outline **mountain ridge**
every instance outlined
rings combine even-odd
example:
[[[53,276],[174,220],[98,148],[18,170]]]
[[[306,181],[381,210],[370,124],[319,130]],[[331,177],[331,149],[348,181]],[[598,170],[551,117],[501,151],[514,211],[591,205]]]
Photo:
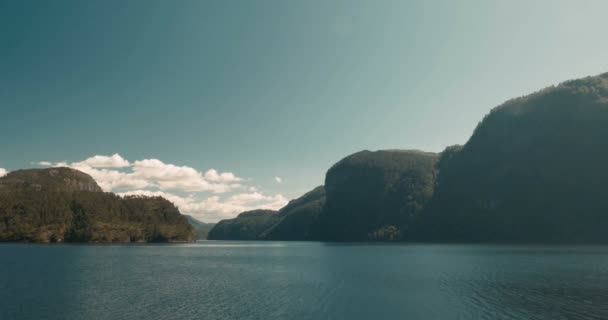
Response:
[[[407,150],[360,151],[344,158],[332,166],[326,174],[324,204],[305,233],[311,236],[304,240],[343,241],[410,241],[445,242],[608,243],[608,235],[603,231],[608,225],[608,181],[608,96],[608,72],[595,76],[567,81],[518,98],[511,99],[492,109],[475,128],[469,140],[463,145],[449,146],[439,154]],[[277,236],[271,240],[287,240],[287,236]]]
[[[173,242],[194,240],[194,232],[187,220],[171,202],[161,197],[130,196],[122,198],[112,193],[103,192],[91,176],[74,169],[66,168],[49,168],[47,169],[27,169],[11,172],[0,178],[0,241],[53,242]]]

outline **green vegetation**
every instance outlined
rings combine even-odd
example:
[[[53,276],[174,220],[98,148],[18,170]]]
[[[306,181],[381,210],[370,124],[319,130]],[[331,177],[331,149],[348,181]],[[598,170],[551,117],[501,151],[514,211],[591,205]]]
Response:
[[[388,226],[396,226],[404,240],[408,238],[409,231],[416,218],[421,214],[432,195],[435,179],[435,166],[437,154],[417,151],[390,151],[362,151],[347,157],[335,164],[327,173],[325,183],[327,198],[323,211],[320,215],[314,230],[316,239],[332,241],[359,241],[376,240],[375,230]]]
[[[190,241],[194,239],[193,229],[172,203],[160,197],[150,197],[134,196],[122,198],[111,193],[104,193],[90,176],[76,170],[65,168],[54,168],[39,170],[22,170],[10,173],[0,179],[0,241],[65,242],[149,242]]]
[[[223,220],[216,224],[210,231],[208,235],[208,239],[213,240],[262,240],[261,234],[278,221],[278,215],[276,211],[270,210],[254,210],[241,213],[236,218]]]
[[[390,225],[392,226],[387,226],[379,228],[368,234],[367,237],[369,240],[376,241],[399,241],[403,239],[403,236],[401,232],[398,227]]]
[[[278,211],[266,210],[257,210],[241,213],[237,218],[220,221],[209,233],[209,239],[214,240],[309,240],[312,238],[310,232],[312,225],[316,220],[323,207],[325,199],[325,191],[322,185],[309,192],[300,198],[290,201],[285,207]]]
[[[608,243],[608,187],[608,73],[598,76],[572,81],[509,101],[491,111],[478,126],[466,145],[448,147],[440,155],[418,151],[362,151],[344,158],[328,170],[324,186],[318,187],[278,211],[256,210],[242,213],[236,218],[222,221],[209,230],[208,239],[261,240],[391,241],[486,242]],[[132,197],[122,198],[110,193],[103,193],[90,176],[69,168],[54,168],[43,170],[24,170],[13,172],[0,179],[0,241],[65,241],[76,242],[99,241],[189,241],[194,239],[194,224],[197,238],[205,238],[209,225],[182,216],[174,205],[162,198]]]
[[[277,213],[269,211],[263,219],[268,223],[255,222],[256,217],[249,217],[246,224],[262,226],[254,231],[255,239],[353,241],[506,242],[595,243],[608,243],[608,187],[608,82],[608,74],[566,82],[528,96],[511,100],[491,111],[477,127],[469,141],[463,146],[448,147],[440,155],[415,151],[363,151],[347,157],[336,164],[327,172],[324,195],[310,202],[302,201],[298,207],[307,208],[296,215],[280,216],[293,202]]]
[[[314,236],[311,234],[312,226],[317,220],[325,204],[325,190],[323,186],[319,186],[301,197],[291,201],[283,208],[278,213],[278,221],[272,226],[262,233],[261,238],[269,240],[311,240]]]

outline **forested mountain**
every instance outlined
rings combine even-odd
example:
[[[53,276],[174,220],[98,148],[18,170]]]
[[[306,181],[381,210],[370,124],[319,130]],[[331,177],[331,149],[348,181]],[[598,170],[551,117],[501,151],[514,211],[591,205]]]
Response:
[[[220,222],[209,231],[208,239],[264,240],[389,241],[492,242],[608,243],[608,169],[608,73],[599,76],[570,81],[527,96],[511,100],[492,110],[479,124],[466,145],[449,147],[439,154],[416,151],[391,150],[358,152],[341,160],[328,170],[324,185],[291,202],[279,211],[257,210],[241,213],[238,217]],[[37,170],[19,170],[0,178],[0,241],[189,241],[194,239],[194,229],[173,204],[162,198],[132,197],[122,198],[110,193],[104,193],[90,176],[67,167]],[[197,228],[198,238],[204,238],[204,228]]]
[[[554,242],[608,242],[608,177],[608,73],[599,76],[566,82],[528,96],[511,100],[491,111],[477,127],[469,141],[463,147],[452,147],[442,153],[438,166],[438,183],[432,203],[425,217],[424,228],[419,228],[421,238],[437,241]]]
[[[235,218],[220,221],[209,233],[208,239],[213,240],[311,240],[310,230],[312,225],[321,211],[325,200],[325,191],[322,185],[320,186],[297,199],[290,201],[285,207],[278,211],[266,210],[255,210],[242,213]]]
[[[90,176],[79,171],[67,168],[52,168],[14,171],[0,179],[0,241],[67,242],[141,242],[190,241],[194,239],[193,229],[172,203],[160,197],[150,197],[134,196],[122,198],[111,193],[104,193]]]
[[[325,188],[327,195],[326,203],[315,226],[315,239],[335,241],[398,240],[407,239],[409,231],[418,215],[422,214],[426,204],[432,195],[435,181],[435,170],[436,154],[417,151],[386,150],[373,152],[367,151],[358,152],[341,160],[328,170],[325,181]]]
[[[608,243],[608,210],[608,74],[570,81],[540,91],[531,95],[511,100],[492,110],[478,125],[469,141],[465,145],[448,147],[440,155],[415,151],[363,151],[345,158],[333,166],[326,175],[325,194],[313,214],[309,214],[299,229],[310,229],[297,234],[307,234],[300,239],[339,241],[363,241],[372,240],[395,241],[480,242]],[[289,233],[263,232],[256,239],[291,239]],[[271,219],[276,226],[279,213],[269,212],[265,219]]]
[[[291,201],[284,207],[278,211],[278,221],[272,226],[266,230],[261,235],[262,238],[268,240],[310,240],[314,237],[311,233],[312,227],[324,207],[326,195],[325,190],[323,186],[319,186],[301,197]]]
[[[262,240],[261,234],[277,222],[278,222],[278,215],[276,211],[270,210],[254,210],[244,212],[238,215],[236,218],[223,220],[216,224],[210,231],[208,235],[208,240]]]

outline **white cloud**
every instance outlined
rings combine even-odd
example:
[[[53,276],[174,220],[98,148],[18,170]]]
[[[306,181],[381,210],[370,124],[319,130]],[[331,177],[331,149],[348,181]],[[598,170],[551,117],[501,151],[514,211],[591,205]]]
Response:
[[[121,168],[130,166],[129,162],[116,153],[116,154],[110,156],[96,155],[88,158],[80,162],[79,164],[89,166],[95,168]]]
[[[117,154],[110,156],[97,155],[78,162],[71,163],[65,162],[51,163],[46,161],[38,162],[58,167],[70,167],[84,172],[92,176],[104,191],[130,190],[134,189],[155,188],[162,190],[172,190],[184,192],[203,192],[224,193],[242,187],[238,182],[244,180],[229,172],[219,172],[214,169],[208,170],[205,174],[190,167],[167,164],[157,159],[148,159],[138,160],[132,163]]]
[[[277,183],[282,183],[283,181],[281,177],[276,176],[275,178],[274,178]]]
[[[38,164],[36,165],[45,166],[51,166],[52,164],[51,162],[45,161],[41,161],[35,164]]]
[[[273,202],[278,201],[280,202],[285,199],[280,195],[273,197],[264,195],[258,192],[254,192],[252,193],[247,193],[237,194],[230,197],[230,201],[233,203],[243,205],[260,202],[261,201],[268,203],[269,202]]]
[[[109,192],[114,190],[127,189],[140,189],[152,186],[151,182],[144,179],[135,178],[132,173],[126,173],[118,170],[102,169],[97,169],[80,163],[76,163],[68,166],[81,171],[90,175],[99,185],[104,191]],[[65,164],[59,163],[58,166],[66,166]]]
[[[121,196],[137,195],[154,196],[160,196],[174,203],[182,213],[192,215],[206,222],[214,222],[222,219],[231,218],[239,213],[255,209],[263,209],[278,210],[287,204],[288,200],[283,196],[279,194],[272,196],[267,196],[259,193],[249,194],[239,194],[223,199],[218,196],[212,196],[205,199],[196,199],[193,195],[185,196],[181,196],[174,194],[161,191],[139,190],[117,193]]]
[[[233,182],[242,181],[243,179],[237,177],[232,173],[228,172],[222,173],[218,173],[215,169],[211,169],[206,172],[204,177],[209,181],[220,182]]]
[[[166,163],[157,159],[146,159],[130,162],[117,154],[110,156],[96,155],[79,162],[62,162],[52,163],[44,161],[37,163],[41,165],[70,167],[91,175],[105,192],[113,191],[122,196],[133,195],[160,196],[172,202],[185,214],[190,214],[204,221],[212,222],[233,217],[241,212],[256,209],[265,209],[278,210],[287,204],[288,200],[280,194],[268,195],[262,192],[259,186],[247,186],[249,181],[239,177],[230,172],[220,172],[214,168],[203,172],[187,166],[182,166]],[[282,181],[279,177],[275,177],[278,182]],[[211,193],[216,195],[211,196],[203,193]],[[234,194],[239,189],[242,193]],[[219,196],[228,193],[228,195]]]
[[[215,180],[206,180],[202,173],[190,167],[184,166],[176,166],[172,164],[166,164],[157,159],[146,159],[139,161],[135,161],[133,165],[133,176],[137,178],[151,181],[162,190],[179,190],[188,192],[203,191],[208,191],[216,193],[223,193],[241,186],[238,184],[228,184],[224,182],[238,181],[243,180],[230,173],[219,173],[212,169],[207,172],[213,171]]]
[[[2,168],[0,168],[0,177],[1,177],[7,174],[8,172],[6,169]]]

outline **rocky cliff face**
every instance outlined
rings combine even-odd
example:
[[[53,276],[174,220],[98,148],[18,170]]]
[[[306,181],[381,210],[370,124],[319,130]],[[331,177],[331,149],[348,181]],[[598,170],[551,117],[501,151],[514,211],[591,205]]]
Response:
[[[348,156],[333,166],[327,173],[325,186],[320,186],[299,198],[292,201],[278,212],[270,211],[243,213],[236,218],[220,222],[209,235],[209,239],[302,240],[353,241],[387,240],[394,241],[407,239],[416,220],[422,213],[433,192],[436,172],[435,167],[437,154],[417,151],[387,150],[374,152],[364,151]]]
[[[193,229],[172,203],[160,197],[130,197],[122,198],[110,193],[104,193],[90,176],[76,170],[65,168],[52,168],[37,170],[22,170],[13,172],[0,179],[0,241],[66,242],[145,242],[190,241],[194,240]]]
[[[315,238],[322,240],[345,241],[383,240],[384,229],[397,230],[390,235],[391,240],[406,239],[417,217],[422,214],[427,203],[433,194],[436,173],[435,168],[437,155],[432,153],[402,150],[386,150],[377,152],[364,151],[348,156],[334,165],[327,173],[325,182],[326,200],[324,207],[314,228]]]
[[[209,232],[208,239],[213,240],[310,240],[313,236],[310,234],[311,226],[316,220],[323,207],[325,196],[324,186],[320,186],[297,199],[290,201],[285,207],[278,211],[266,210],[256,210],[242,213],[233,219],[222,220]]]

